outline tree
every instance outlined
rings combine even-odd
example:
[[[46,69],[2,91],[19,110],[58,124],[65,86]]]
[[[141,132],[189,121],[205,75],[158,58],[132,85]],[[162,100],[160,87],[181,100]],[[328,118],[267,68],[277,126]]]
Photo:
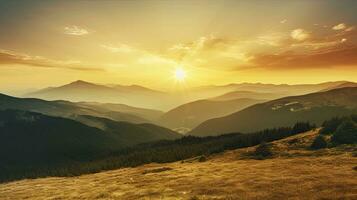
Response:
[[[353,144],[357,143],[357,124],[351,119],[347,119],[340,125],[339,125],[336,131],[332,137],[332,142],[338,143],[341,144]]]
[[[325,148],[327,147],[327,143],[325,139],[322,135],[318,135],[314,140],[311,145],[310,148],[315,150]]]
[[[322,125],[323,128],[321,129],[319,133],[324,135],[333,134],[341,123],[343,122],[344,118],[336,117],[333,118],[329,120],[324,121]]]

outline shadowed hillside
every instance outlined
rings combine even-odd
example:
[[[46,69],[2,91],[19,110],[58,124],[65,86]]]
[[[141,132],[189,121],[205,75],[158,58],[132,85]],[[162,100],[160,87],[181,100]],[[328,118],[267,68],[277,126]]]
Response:
[[[324,121],[335,116],[352,114],[357,112],[357,88],[343,88],[322,92],[314,93],[306,95],[287,97],[251,106],[243,110],[224,117],[209,120],[201,124],[190,132],[190,134],[199,136],[216,135],[231,132],[250,132],[267,128],[291,125],[298,121],[309,121],[313,123],[320,124]]]
[[[130,106],[123,104],[104,103],[88,102],[78,102],[80,103],[76,103],[76,104],[86,108],[98,110],[107,110],[108,112],[112,111],[114,115],[116,113],[115,112],[131,114],[131,115],[138,116],[145,119],[152,121],[154,121],[158,119],[163,113],[162,111],[150,109],[135,107]],[[121,120],[124,121],[126,120]]]
[[[69,128],[62,140],[60,132],[62,129],[52,126],[54,130],[48,130],[47,125],[38,124],[35,120],[29,125],[36,126],[42,126],[44,129],[34,129],[28,132],[35,136],[29,141],[31,145],[37,146],[38,134],[42,135],[49,132],[49,139],[53,140],[57,139],[55,145],[52,144],[47,148],[56,147],[56,152],[60,154],[59,158],[54,154],[49,154],[51,160],[41,159],[38,162],[34,157],[47,153],[46,148],[41,149],[38,154],[32,155],[30,150],[26,157],[27,161],[23,163],[22,154],[16,154],[20,149],[26,151],[28,147],[24,148],[15,144],[16,140],[26,143],[28,141],[23,141],[21,135],[26,134],[25,128],[15,131],[6,131],[9,130],[18,130],[4,119],[4,137],[0,141],[10,141],[9,146],[4,145],[2,150],[5,154],[0,159],[1,160],[0,167],[3,173],[0,176],[0,181],[6,181],[24,178],[34,178],[48,176],[70,176],[96,172],[124,167],[133,167],[154,162],[165,163],[190,158],[201,155],[209,155],[227,150],[257,145],[263,141],[272,141],[310,130],[313,128],[309,123],[298,123],[292,127],[285,127],[266,130],[250,134],[241,134],[237,133],[213,137],[202,138],[189,136],[174,140],[164,140],[141,144],[125,148],[122,147],[129,144],[126,143],[141,140],[143,142],[153,140],[150,138],[141,138],[146,135],[159,139],[158,134],[162,139],[171,138],[177,138],[179,135],[149,124],[136,125],[124,124],[104,119],[83,116],[85,124],[92,123],[102,123],[101,130],[87,127],[87,129],[99,131],[102,137],[109,140],[108,145],[98,146],[106,151],[95,151],[85,156],[76,153],[77,149],[69,150],[68,154],[63,154],[69,149],[61,149],[67,140],[72,140],[75,142],[82,142],[71,137],[73,130]],[[23,127],[28,125],[17,117],[9,122],[18,123],[18,127]],[[29,113],[24,113],[30,117],[35,114]],[[63,119],[69,122],[79,123],[71,120]],[[6,153],[14,151],[15,155],[10,154]],[[53,163],[52,160],[56,161],[59,159],[62,161]],[[7,137],[12,137],[14,140],[8,140]],[[47,142],[38,145],[47,145]],[[14,111],[3,111],[12,113]],[[19,112],[15,112],[16,117]],[[86,127],[82,124],[79,125]]]
[[[167,127],[174,128],[172,129],[185,127],[186,128],[191,129],[206,120],[227,115],[235,112],[257,103],[263,102],[264,100],[241,98],[243,99],[237,99],[222,101],[204,100],[200,100],[184,104],[167,112],[159,119],[159,123]]]
[[[102,127],[96,126],[88,126],[80,122],[69,119],[56,117],[52,117],[37,113],[24,111],[12,110],[0,111],[0,168],[2,172],[1,179],[6,179],[7,176],[20,178],[26,173],[31,174],[34,169],[39,170],[45,174],[54,167],[59,168],[65,166],[69,168],[73,165],[109,156],[110,154],[126,147],[140,143],[151,142],[157,140],[163,140],[178,139],[180,135],[168,129],[149,124],[134,124],[123,122],[118,122],[107,119],[87,116],[82,117],[91,121],[85,123],[91,125],[101,123]],[[26,175],[29,177],[37,175]]]
[[[270,100],[280,98],[288,95],[284,94],[266,93],[255,92],[251,91],[232,91],[234,92],[229,92],[224,94],[210,99],[211,100],[220,101],[224,101],[237,99],[244,98],[255,99],[259,99]]]
[[[181,135],[169,129],[158,126],[151,124],[146,123],[140,124],[133,124],[131,123],[114,121],[109,119],[85,115],[75,116],[74,119],[81,122],[86,125],[98,128],[106,132],[106,134],[111,134],[111,136],[115,138],[126,146],[128,146],[140,143],[156,141],[157,140],[170,140],[177,139],[181,137]]]
[[[147,123],[151,120],[155,120],[161,115],[161,111],[139,108],[129,106],[121,104],[111,104],[89,103],[84,102],[76,103],[71,102],[67,101],[46,101],[41,99],[27,98],[18,98],[0,94],[0,110],[9,109],[13,109],[24,110],[42,113],[47,115],[54,116],[69,117],[70,119],[74,115],[91,115],[101,117],[109,118],[118,121],[125,121],[133,123]]]

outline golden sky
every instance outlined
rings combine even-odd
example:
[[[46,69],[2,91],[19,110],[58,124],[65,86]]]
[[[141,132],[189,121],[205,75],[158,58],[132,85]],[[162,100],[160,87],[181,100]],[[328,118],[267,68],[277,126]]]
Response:
[[[180,84],[189,87],[211,84],[225,84],[234,82],[295,83],[313,83],[326,81],[343,80],[357,81],[357,15],[355,10],[357,1],[349,0],[295,0],[287,1],[283,0],[217,1],[61,1],[10,1],[0,0],[0,91],[11,91],[59,85],[80,79],[97,83],[136,84],[162,90],[175,89]],[[183,82],[179,83],[173,79],[175,69],[184,69],[188,78]]]

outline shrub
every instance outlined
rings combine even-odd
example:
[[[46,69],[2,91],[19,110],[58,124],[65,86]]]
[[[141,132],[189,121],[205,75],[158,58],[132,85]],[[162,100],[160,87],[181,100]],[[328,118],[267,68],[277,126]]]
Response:
[[[207,159],[207,157],[203,155],[199,157],[201,158],[198,159],[199,162],[205,162]]]
[[[326,148],[327,147],[327,143],[324,137],[320,135],[318,135],[314,140],[311,145],[310,148],[315,150],[318,149]]]
[[[273,155],[271,149],[270,145],[264,142],[263,142],[258,146],[257,146],[254,153],[255,155],[256,156],[264,158],[269,157]]]
[[[353,144],[357,143],[357,126],[355,122],[354,122],[350,119],[346,119],[337,129],[333,136],[332,137],[332,142],[340,144]]]

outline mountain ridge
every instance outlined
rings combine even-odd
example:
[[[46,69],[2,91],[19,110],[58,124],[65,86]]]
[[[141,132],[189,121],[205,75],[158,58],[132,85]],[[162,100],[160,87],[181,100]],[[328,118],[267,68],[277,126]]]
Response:
[[[271,128],[290,125],[299,121],[309,121],[313,123],[319,124],[328,119],[336,116],[353,114],[357,112],[357,88],[344,88],[336,89],[325,92],[317,92],[304,95],[290,96],[254,105],[232,114],[226,116],[205,121],[192,130],[189,134],[200,136],[214,135],[232,132],[250,132],[267,128]]]
[[[189,129],[193,128],[204,121],[209,119],[226,115],[240,110],[251,105],[265,101],[265,100],[258,99],[242,98],[233,99],[222,101],[217,101],[209,99],[204,99],[191,102],[181,105],[169,111],[162,115],[158,121],[158,123],[170,128],[174,129],[183,129],[181,128]]]
[[[0,93],[0,109],[15,109],[31,111],[53,116],[69,117],[72,115],[91,115],[101,117],[105,117],[110,118],[114,120],[121,121],[126,121],[134,123],[146,123],[157,118],[163,112],[154,110],[134,107],[122,104],[119,105],[115,104],[109,104],[109,106],[106,104],[82,102],[76,103],[64,100],[60,100],[50,101],[34,98],[22,98],[14,97],[3,94]],[[144,112],[143,115],[139,113]],[[111,107],[114,109],[109,108]]]

